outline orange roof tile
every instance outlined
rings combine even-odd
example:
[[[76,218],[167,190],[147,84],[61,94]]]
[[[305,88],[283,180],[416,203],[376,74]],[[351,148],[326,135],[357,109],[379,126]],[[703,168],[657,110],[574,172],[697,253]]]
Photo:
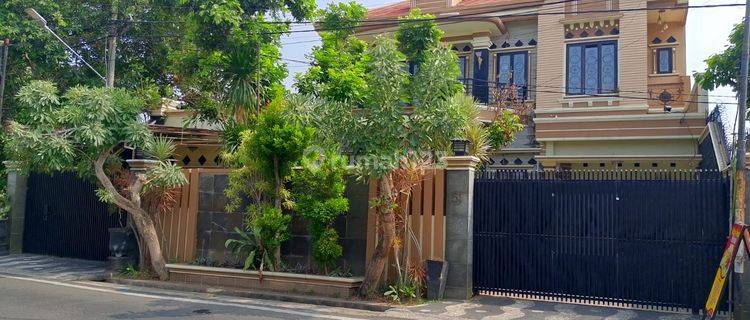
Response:
[[[411,5],[409,0],[405,1],[380,7],[374,8],[368,11],[367,17],[368,19],[379,18],[390,18],[401,17],[407,15],[410,10]]]
[[[381,18],[396,18],[406,16],[411,8],[411,1],[409,0],[404,1],[375,8],[369,10],[367,17],[368,19]],[[537,2],[540,0],[462,0],[452,8],[465,10],[466,9],[477,8],[491,6],[503,6],[517,4],[521,4],[533,2]]]
[[[495,5],[500,6],[514,4],[519,4],[536,1],[537,0],[464,0],[460,2],[454,7],[458,8],[462,8],[481,7],[491,5]]]

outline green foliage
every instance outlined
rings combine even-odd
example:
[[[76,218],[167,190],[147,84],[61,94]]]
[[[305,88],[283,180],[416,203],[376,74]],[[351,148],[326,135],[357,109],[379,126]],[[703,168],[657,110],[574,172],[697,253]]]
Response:
[[[75,171],[84,176],[93,175],[93,163],[100,155],[113,153],[115,148],[123,143],[137,147],[153,148],[157,145],[161,145],[159,164],[147,172],[147,182],[143,189],[144,192],[161,188],[172,188],[188,183],[178,166],[167,161],[170,141],[154,138],[145,123],[138,120],[143,108],[143,100],[124,89],[73,87],[61,96],[53,83],[42,81],[34,81],[19,90],[18,96],[19,106],[17,121],[11,121],[8,126],[8,131],[4,146],[6,152],[22,169],[43,172],[66,171]],[[114,195],[100,189],[96,194],[101,200],[111,203]]]
[[[101,153],[110,150],[121,142],[125,142],[133,146],[145,146],[153,137],[145,124],[138,121],[143,105],[141,100],[123,89],[116,89],[73,87],[60,97],[57,88],[53,83],[42,81],[34,81],[20,89],[18,95],[19,107],[17,121],[11,121],[8,126],[8,135],[5,142],[5,151],[24,168],[46,172],[70,170],[75,170],[83,174],[90,173],[92,161]]]
[[[191,10],[186,19],[186,35],[180,49],[170,55],[189,108],[194,110],[198,118],[226,123],[232,119],[242,123],[248,119],[248,115],[255,114],[264,106],[285,92],[281,82],[287,75],[285,65],[280,62],[280,35],[289,29],[289,25],[282,23],[264,23],[285,21],[285,15],[297,21],[312,18],[315,8],[314,0],[290,0],[286,1],[264,0],[181,0]]]
[[[6,191],[3,189],[4,190],[0,190],[0,220],[5,220],[9,217],[11,209],[10,199],[9,198]]]
[[[313,135],[313,129],[297,125],[284,117],[284,108],[283,101],[279,99],[273,102],[268,108],[263,110],[258,118],[257,124],[253,131],[248,131],[238,151],[239,161],[244,164],[252,164],[264,177],[268,181],[273,181],[277,183],[282,183],[281,179],[289,175],[292,167],[302,158],[304,150],[308,147]]]
[[[172,189],[187,184],[187,180],[182,172],[180,167],[174,163],[168,162],[160,162],[159,164],[148,169],[147,174],[149,178],[148,182],[144,185],[144,192],[159,189]]]
[[[329,268],[335,265],[337,259],[341,257],[343,253],[343,249],[339,242],[339,235],[336,230],[331,227],[327,228],[315,238],[313,244],[313,257],[318,264],[324,266],[324,270],[329,270]]]
[[[0,0],[0,39],[9,38],[13,45],[9,49],[9,63],[7,67],[5,109],[16,110],[16,95],[21,87],[32,80],[44,78],[54,80],[62,90],[78,85],[101,86],[104,82],[79,61],[73,63],[64,46],[49,33],[34,22],[23,12],[27,8],[34,8],[48,21],[48,25],[62,37],[101,73],[104,73],[105,34],[110,19],[112,4],[116,2],[120,19],[160,21],[164,23],[118,23],[120,34],[117,50],[117,64],[116,87],[132,89],[151,85],[164,95],[171,95],[170,78],[167,53],[178,37],[156,37],[156,35],[175,35],[181,28],[181,8],[177,7],[179,0],[160,0],[156,6],[150,0],[108,0],[88,1],[84,4],[78,0]]]
[[[399,28],[395,34],[395,38],[398,42],[400,51],[404,54],[409,61],[419,65],[426,60],[425,53],[432,49],[439,47],[441,38],[444,33],[436,24],[433,15],[427,14],[422,14],[419,9],[412,9],[407,16],[400,19]]]
[[[224,125],[223,130],[220,134],[220,141],[226,152],[231,153],[236,152],[240,145],[242,140],[242,133],[246,131],[251,129],[252,125],[245,123],[239,123],[230,120],[227,124]]]
[[[160,136],[155,138],[144,146],[144,150],[146,154],[156,160],[160,161],[165,162],[169,161],[171,157],[175,154],[176,146],[173,140],[162,136]]]
[[[473,121],[465,128],[464,133],[465,137],[469,142],[469,147],[468,154],[479,158],[484,163],[489,161],[489,152],[491,147],[489,130],[479,121]]]
[[[521,122],[519,117],[511,110],[504,109],[499,111],[498,116],[490,123],[488,127],[490,143],[493,148],[498,149],[505,147],[511,143],[515,138],[515,134],[523,130],[524,126]]]
[[[332,30],[320,32],[323,45],[314,47],[310,56],[314,64],[306,73],[297,75],[295,86],[300,94],[313,94],[333,101],[346,102],[359,106],[363,104],[368,85],[365,79],[366,51],[367,44],[353,36],[355,28],[360,24],[355,22],[364,19],[367,10],[357,3],[352,2],[348,3],[330,3],[326,9],[319,12],[322,17],[321,28]]]
[[[268,205],[250,205],[245,218],[244,227],[244,231],[236,227],[234,231],[239,237],[239,239],[229,239],[225,242],[225,246],[231,251],[233,255],[243,262],[243,269],[255,268],[261,272],[266,269],[276,272],[280,261],[277,261],[274,254],[284,241],[288,240],[290,233],[288,226],[291,220],[291,216],[283,214],[280,210]]]
[[[425,60],[415,76],[411,76],[405,72],[403,66],[404,55],[399,52],[396,41],[379,36],[367,53],[366,79],[369,84],[362,109],[355,109],[351,104],[334,102],[311,98],[296,98],[296,102],[289,105],[291,114],[296,114],[295,119],[316,128],[316,141],[344,141],[348,145],[342,146],[358,156],[358,170],[360,175],[379,177],[398,167],[400,159],[405,155],[447,149],[450,139],[461,135],[474,110],[473,101],[464,99],[457,80],[458,72],[455,55],[447,49],[440,47],[428,50],[425,54]],[[404,100],[412,101],[413,109],[408,110]]]
[[[262,252],[274,252],[273,267],[280,268],[280,257],[279,250],[281,243],[288,238],[288,223],[292,218],[281,211],[281,205],[291,206],[289,193],[284,187],[284,182],[288,180],[292,167],[302,159],[304,150],[309,146],[313,133],[312,128],[304,127],[284,116],[284,101],[276,100],[261,112],[253,129],[242,133],[241,143],[236,152],[226,157],[228,162],[238,167],[230,173],[229,185],[225,192],[229,200],[227,208],[231,212],[237,209],[243,204],[246,195],[251,200],[246,218],[249,229],[257,238]]]
[[[120,271],[120,275],[127,278],[135,278],[137,277],[139,273],[138,269],[134,266],[132,265],[128,265]]]
[[[391,299],[392,301],[400,303],[407,300],[416,299],[417,297],[418,286],[407,282],[398,284],[390,285],[383,295]]]
[[[239,237],[239,239],[228,239],[225,243],[225,247],[229,249],[232,254],[243,262],[243,269],[246,270],[256,267],[258,265],[258,261],[262,259],[271,259],[266,251],[259,254],[260,248],[259,241],[255,238],[255,234],[247,230],[242,230],[236,227],[235,226],[234,231]]]
[[[267,205],[259,207],[259,211],[250,214],[251,218],[250,224],[253,231],[258,237],[261,248],[268,252],[275,252],[281,245],[284,241],[288,240],[290,236],[289,225],[291,221],[291,216],[285,214],[279,209]]]
[[[349,205],[348,200],[344,196],[346,167],[347,163],[345,158],[332,152],[328,152],[324,155],[318,155],[318,159],[305,159],[302,163],[302,169],[295,171],[291,180],[296,212],[309,222],[309,228],[313,241],[313,256],[317,264],[327,270],[333,266],[338,258],[342,256],[342,246],[338,243],[339,235],[332,226],[337,218],[348,211]]]
[[[694,75],[697,83],[705,90],[713,90],[722,86],[731,86],[735,92],[739,92],[739,68],[742,50],[742,44],[744,36],[744,23],[737,23],[734,27],[729,37],[729,44],[723,52],[709,56],[705,61],[707,65],[706,69],[703,73],[697,72]]]

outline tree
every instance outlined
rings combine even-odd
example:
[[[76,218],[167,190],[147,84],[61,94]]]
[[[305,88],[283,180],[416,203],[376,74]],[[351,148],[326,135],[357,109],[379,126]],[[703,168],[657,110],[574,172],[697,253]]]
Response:
[[[151,191],[175,188],[187,182],[179,167],[168,161],[162,152],[151,152],[162,159],[155,160],[156,165],[144,172],[128,172],[127,187],[118,189],[113,182],[110,167],[121,168],[118,152],[123,144],[142,148],[158,144],[146,125],[139,120],[144,108],[144,100],[123,89],[90,88],[78,86],[71,88],[61,96],[55,84],[43,81],[34,81],[20,89],[17,98],[19,105],[19,115],[8,124],[4,150],[22,169],[42,172],[73,171],[84,177],[95,177],[101,187],[97,192],[101,200],[112,203],[129,213],[138,236],[156,274],[162,279],[167,279],[168,275],[154,223],[154,212],[146,211],[143,197]]]
[[[729,37],[729,44],[723,52],[711,55],[705,60],[707,67],[704,72],[696,72],[694,75],[697,83],[705,90],[713,90],[722,86],[731,86],[735,92],[739,92],[739,74],[743,40],[744,34],[744,23],[737,23],[734,27]]]
[[[412,9],[408,15],[399,21],[399,29],[395,32],[395,37],[399,44],[399,49],[406,57],[408,61],[417,66],[422,63],[425,58],[426,51],[439,46],[441,37],[444,33],[441,29],[437,28],[434,22],[434,16],[429,14],[422,14],[419,9]]]
[[[107,32],[110,26],[115,26],[118,33],[116,87],[134,89],[149,86],[157,90],[164,96],[172,95],[171,85],[172,75],[169,71],[168,51],[180,38],[182,26],[178,0],[165,0],[156,2],[149,0],[99,0],[82,2],[77,0],[11,0],[0,2],[0,39],[9,38],[12,44],[9,50],[9,63],[7,67],[5,110],[15,110],[16,102],[14,98],[19,89],[31,80],[45,79],[54,81],[62,91],[77,85],[102,86],[103,82],[80,61],[74,58],[51,34],[29,19],[24,10],[33,7],[48,20],[48,25],[97,69],[104,74],[104,56]],[[110,14],[114,2],[121,19],[112,22]]]
[[[185,40],[180,48],[171,55],[176,71],[176,82],[188,107],[196,112],[195,118],[219,123],[227,127],[250,124],[261,109],[273,100],[282,96],[284,89],[281,83],[287,74],[285,66],[280,60],[280,35],[289,30],[285,14],[297,21],[312,18],[315,8],[315,0],[297,0],[281,1],[263,0],[259,1],[241,0],[181,0],[191,9],[187,19]],[[229,128],[228,133],[235,133],[235,137],[228,137],[227,141],[238,141],[236,134],[242,131]],[[228,146],[231,151],[237,146]]]
[[[298,125],[284,116],[284,101],[278,98],[259,114],[255,128],[244,132],[241,144],[235,153],[228,157],[237,167],[230,175],[230,183],[226,194],[230,198],[229,211],[235,211],[243,202],[243,196],[249,196],[252,201],[248,206],[248,216],[251,223],[256,224],[263,222],[258,231],[264,235],[256,234],[256,238],[260,236],[264,239],[270,239],[266,243],[281,243],[284,239],[282,227],[289,223],[288,215],[282,213],[282,204],[291,207],[289,192],[284,188],[284,184],[289,178],[293,166],[299,162],[310,143],[313,133],[311,128]],[[266,246],[266,250],[275,250],[274,268],[278,269],[280,265],[280,246]]]
[[[320,28],[327,31],[321,31],[322,45],[314,47],[309,57],[313,65],[306,73],[297,75],[295,85],[299,93],[324,97],[330,101],[348,102],[360,106],[364,103],[363,99],[368,85],[365,79],[366,46],[365,42],[353,36],[359,21],[365,18],[366,9],[356,2],[331,4],[324,10],[319,11],[318,15],[322,17]]]
[[[382,36],[377,37],[373,45],[361,55],[365,73],[352,75],[364,79],[366,84],[360,103],[350,103],[348,99],[338,99],[322,90],[305,92],[316,97],[292,97],[290,117],[316,128],[316,141],[346,152],[355,157],[357,173],[361,179],[377,180],[377,196],[370,204],[376,209],[379,229],[376,247],[367,269],[360,293],[368,296],[380,286],[387,257],[392,251],[398,262],[398,254],[393,248],[402,245],[396,230],[398,222],[403,220],[405,200],[420,178],[425,166],[435,161],[435,155],[449,149],[451,139],[464,136],[466,128],[475,121],[477,110],[472,98],[465,96],[458,80],[459,72],[456,55],[450,50],[441,46],[439,40],[442,33],[429,15],[423,15],[414,10],[402,20],[396,36],[399,42]],[[341,53],[340,47],[330,46],[333,50],[321,50],[315,59],[321,61],[335,60]],[[304,75],[297,80],[316,79],[319,88],[338,85],[328,78]],[[404,66],[407,57],[416,67],[406,73]],[[298,81],[298,88],[314,87]]]
[[[339,243],[339,236],[337,231],[333,228],[333,224],[338,217],[348,211],[349,207],[348,199],[344,198],[345,182],[344,178],[347,170],[347,163],[345,158],[333,152],[329,151],[324,154],[314,154],[312,158],[302,159],[302,168],[294,172],[291,180],[296,212],[309,222],[309,229],[313,242],[313,256],[317,264],[327,273],[329,269],[343,253],[342,247]]]
[[[328,103],[312,101],[312,105],[299,106],[294,113],[308,113],[299,117],[313,125],[323,141],[344,141],[348,149],[354,153],[357,159],[357,172],[360,178],[378,180],[378,198],[372,201],[376,209],[380,228],[375,251],[366,271],[365,279],[361,287],[361,293],[369,295],[379,287],[386,260],[391,250],[396,234],[396,217],[394,210],[397,206],[396,199],[405,190],[394,186],[394,179],[404,165],[409,163],[408,158],[421,158],[426,152],[447,149],[450,139],[460,135],[472,112],[464,108],[465,104],[457,104],[454,96],[462,94],[457,79],[459,71],[456,62],[456,56],[449,49],[438,47],[427,50],[422,65],[413,77],[405,72],[403,67],[404,55],[400,53],[395,40],[379,37],[368,51],[366,79],[369,84],[362,108],[352,108],[350,104],[333,101]],[[411,106],[404,105],[404,98],[414,102]]]

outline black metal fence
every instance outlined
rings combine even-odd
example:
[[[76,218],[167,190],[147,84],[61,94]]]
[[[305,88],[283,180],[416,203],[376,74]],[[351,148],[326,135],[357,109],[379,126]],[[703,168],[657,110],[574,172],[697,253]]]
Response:
[[[121,227],[124,223],[124,215],[113,214],[108,211],[107,205],[99,201],[95,193],[95,186],[71,173],[50,175],[31,174],[28,179],[28,185],[24,225],[23,251],[28,253],[45,254],[66,257],[94,260],[105,260],[109,254],[108,243],[109,238],[108,227]]]
[[[654,308],[689,308],[697,311],[705,303],[729,228],[729,180],[717,171],[602,171],[556,172],[496,171],[478,173],[474,190],[474,289],[484,293],[518,294],[552,297],[558,300],[587,300],[614,305],[629,304],[642,305]]]

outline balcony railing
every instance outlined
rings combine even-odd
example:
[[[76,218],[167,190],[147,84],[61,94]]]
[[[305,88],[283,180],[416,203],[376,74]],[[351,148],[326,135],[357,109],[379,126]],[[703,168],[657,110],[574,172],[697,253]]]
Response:
[[[500,99],[508,99],[508,97],[503,97],[503,90],[507,88],[508,84],[481,79],[471,78],[460,78],[459,80],[464,86],[466,94],[473,96],[478,103],[487,104]],[[516,86],[517,93],[521,101],[527,100],[528,96],[528,86]],[[506,96],[510,93],[506,92]]]

